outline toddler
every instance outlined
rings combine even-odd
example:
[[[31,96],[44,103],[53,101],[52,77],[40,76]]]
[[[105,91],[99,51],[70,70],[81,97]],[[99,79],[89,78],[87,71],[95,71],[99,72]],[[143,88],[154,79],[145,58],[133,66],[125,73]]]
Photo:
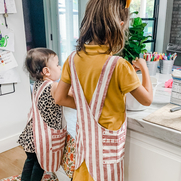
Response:
[[[60,166],[63,150],[65,143],[66,127],[66,123],[63,117],[63,111],[62,106],[55,104],[54,97],[56,87],[58,83],[54,82],[60,78],[61,71],[61,67],[59,64],[58,56],[51,50],[44,48],[36,48],[29,50],[26,57],[25,64],[26,68],[30,74],[30,75],[35,81],[32,94],[32,107],[29,116],[27,124],[24,130],[20,136],[18,142],[23,147],[25,151],[27,156],[22,173],[21,180],[24,181],[41,181],[44,171],[44,170],[52,172],[56,171]]]

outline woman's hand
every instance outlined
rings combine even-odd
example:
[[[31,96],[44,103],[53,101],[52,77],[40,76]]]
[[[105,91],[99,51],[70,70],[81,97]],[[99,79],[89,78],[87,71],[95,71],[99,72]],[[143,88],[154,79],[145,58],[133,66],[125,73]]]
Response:
[[[144,59],[140,58],[138,59],[137,57],[136,59],[132,61],[133,66],[136,71],[141,70],[147,68],[146,61]]]
[[[56,104],[68,107],[75,109],[76,109],[76,107],[75,102],[73,97],[69,95],[69,92],[71,85],[62,81],[63,80],[60,80],[56,89],[55,94],[55,102]]]
[[[69,96],[73,97],[73,91],[72,86],[71,86],[68,93]]]
[[[133,68],[134,68],[136,72],[140,70],[141,69],[137,68],[133,63]]]

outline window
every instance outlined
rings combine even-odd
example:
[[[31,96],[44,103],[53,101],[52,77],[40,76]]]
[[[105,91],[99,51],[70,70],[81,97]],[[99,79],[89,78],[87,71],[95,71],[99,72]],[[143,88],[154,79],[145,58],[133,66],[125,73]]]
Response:
[[[63,0],[58,0],[58,5],[59,11],[58,9],[59,15],[59,20],[60,38],[60,49],[61,63],[63,64],[66,60],[70,53],[75,50],[76,42],[79,36],[79,31],[78,12],[78,0],[69,0],[71,1]]]
[[[149,52],[154,52],[155,50],[156,38],[157,28],[158,16],[159,4],[159,0],[132,0],[132,2],[130,6],[130,12],[138,11],[139,12],[139,16],[142,18],[143,22],[147,23],[147,25],[145,28],[145,35],[149,35],[153,37],[149,38],[145,43],[146,43],[146,48],[148,51]]]

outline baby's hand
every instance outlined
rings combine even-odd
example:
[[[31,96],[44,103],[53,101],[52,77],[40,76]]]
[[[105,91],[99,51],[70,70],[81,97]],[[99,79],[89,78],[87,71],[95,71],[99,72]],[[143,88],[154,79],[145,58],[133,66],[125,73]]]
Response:
[[[137,57],[136,59],[132,61],[133,65],[133,66],[137,72],[137,70],[145,69],[147,67],[146,62],[144,59],[140,58],[138,59]]]

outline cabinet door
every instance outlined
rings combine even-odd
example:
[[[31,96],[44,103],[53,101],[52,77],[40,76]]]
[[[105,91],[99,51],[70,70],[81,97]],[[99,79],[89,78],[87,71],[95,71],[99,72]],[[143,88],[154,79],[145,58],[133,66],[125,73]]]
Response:
[[[128,131],[128,133],[126,143],[125,166],[125,181],[181,181],[181,148],[176,146],[157,139],[146,136],[132,131]]]

